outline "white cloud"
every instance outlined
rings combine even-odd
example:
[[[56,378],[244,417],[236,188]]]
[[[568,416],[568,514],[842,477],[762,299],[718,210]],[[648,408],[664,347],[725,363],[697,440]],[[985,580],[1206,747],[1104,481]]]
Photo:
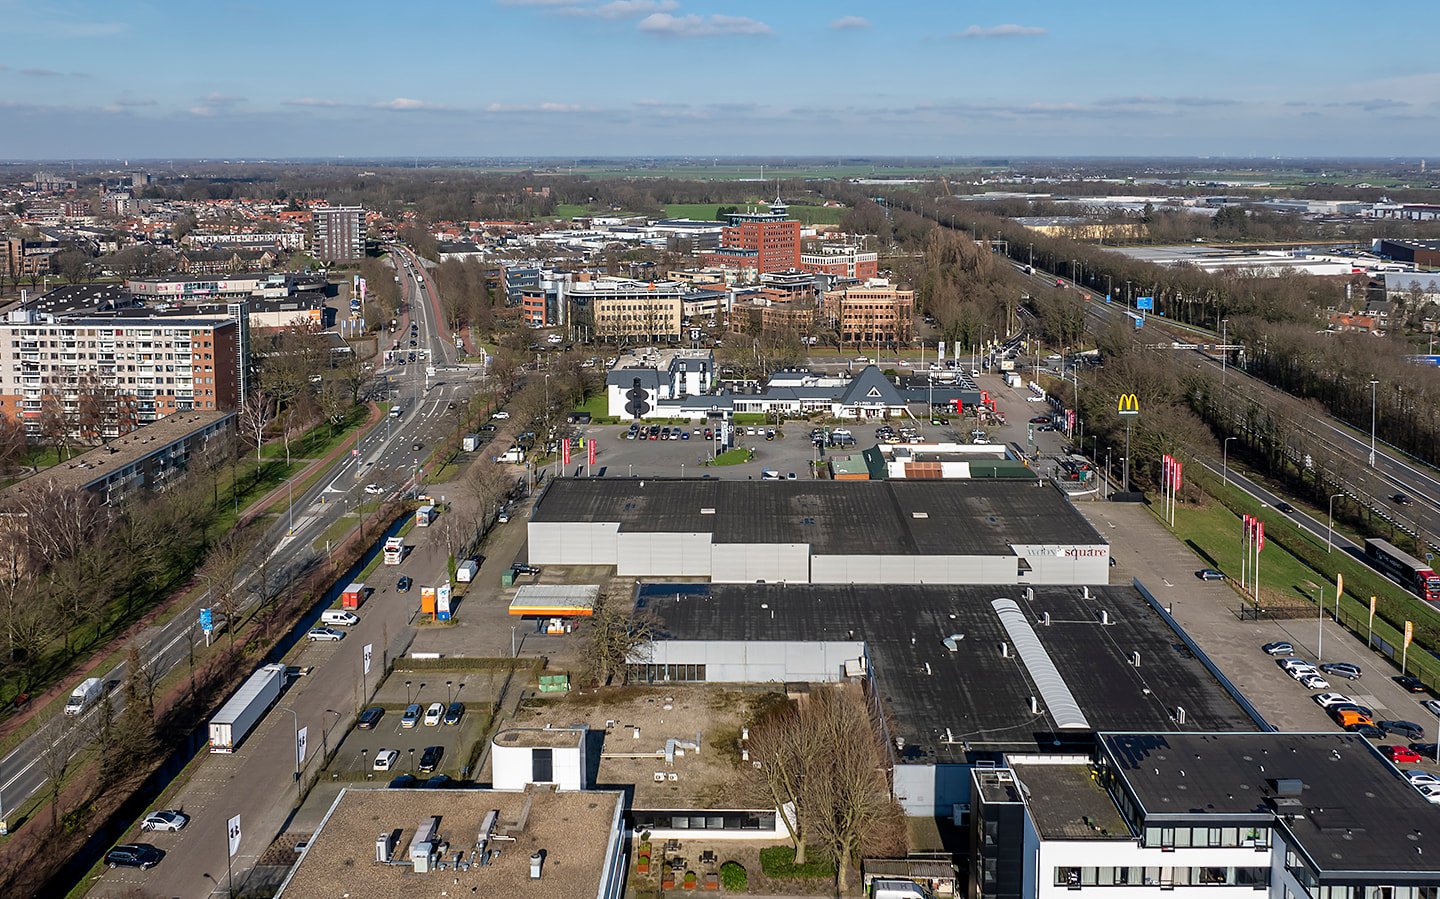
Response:
[[[832,21],[829,26],[832,30],[844,30],[867,29],[872,27],[872,23],[867,19],[863,17],[851,15],[847,15]]]
[[[424,110],[441,110],[447,107],[416,99],[400,97],[394,99],[373,104],[373,108],[403,111]]]
[[[613,0],[596,6],[586,6],[574,5],[561,8],[557,12],[562,15],[577,17],[588,17],[614,20],[646,16],[657,13],[666,13],[680,8],[678,0]]]
[[[1048,33],[1047,29],[1040,27],[1015,24],[1002,24],[993,26],[971,25],[954,37],[965,39],[1000,38],[1042,36]]]
[[[562,6],[573,3],[573,0],[496,0],[501,6],[522,7],[549,7]]]
[[[334,100],[324,98],[306,97],[290,99],[281,101],[282,105],[302,107],[321,108],[341,108],[353,105]]]
[[[503,104],[498,102],[489,104],[484,108],[484,112],[499,114],[526,113],[571,113],[583,111],[583,107],[577,104],[566,104],[554,102],[544,102],[536,104]]]
[[[654,13],[641,20],[637,27],[644,32],[662,36],[685,37],[701,37],[731,35],[768,35],[774,32],[768,24],[749,17],[714,14],[707,17],[693,14],[678,16],[667,13]]]

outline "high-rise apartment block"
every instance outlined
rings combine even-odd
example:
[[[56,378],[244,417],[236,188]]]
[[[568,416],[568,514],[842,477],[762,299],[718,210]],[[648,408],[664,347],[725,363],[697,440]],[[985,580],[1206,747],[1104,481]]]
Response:
[[[312,253],[319,259],[326,262],[358,259],[363,257],[365,252],[365,217],[363,208],[356,206],[318,207],[313,210],[312,227]]]

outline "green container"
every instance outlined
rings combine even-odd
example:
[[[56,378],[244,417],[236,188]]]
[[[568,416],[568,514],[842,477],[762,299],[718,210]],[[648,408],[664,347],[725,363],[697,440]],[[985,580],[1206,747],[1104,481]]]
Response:
[[[539,678],[539,691],[544,693],[567,692],[569,688],[568,675],[560,674],[556,675],[541,675]]]
[[[507,571],[503,572],[501,578],[501,584],[505,587],[512,586],[514,581],[515,576],[513,571]]]

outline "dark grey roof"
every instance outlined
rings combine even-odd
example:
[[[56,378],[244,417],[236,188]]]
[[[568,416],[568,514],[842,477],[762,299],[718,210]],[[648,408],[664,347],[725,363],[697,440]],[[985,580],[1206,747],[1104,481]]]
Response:
[[[1109,733],[1101,738],[1102,749],[1143,809],[1146,819],[1269,821],[1275,816],[1268,801],[1277,796],[1277,780],[1297,780],[1302,784],[1295,816],[1282,821],[1322,873],[1369,871],[1428,873],[1430,882],[1440,882],[1440,828],[1435,827],[1437,813],[1362,736],[1339,733],[1257,733],[1233,734],[1157,733]]]
[[[628,389],[633,386],[638,378],[641,388],[653,391],[657,390],[661,382],[660,373],[654,368],[626,368],[612,370],[607,373],[606,380],[607,386],[617,386]]]
[[[908,585],[718,585],[689,583],[640,585],[637,602],[658,617],[660,639],[723,641],[864,641],[876,686],[894,716],[897,734],[905,739],[904,761],[958,760],[966,755],[965,741],[974,753],[1052,748],[1055,740],[1091,748],[1090,731],[1060,730],[1012,644],[1006,657],[999,648],[1010,639],[991,602],[1004,596],[1016,600],[1084,715],[1094,730],[1164,730],[1176,727],[1171,715],[1177,705],[1186,708],[1187,726],[1201,731],[1257,728],[1195,656],[1179,649],[1180,639],[1133,587],[1090,587],[1091,600],[1084,599],[1080,588],[1036,587],[1033,600],[1024,601],[1019,587]],[[965,635],[952,653],[942,641],[955,633]],[[1142,669],[1130,665],[1130,653],[1141,653]],[[1040,698],[1040,714],[1030,712],[1031,696]],[[1107,611],[1112,625],[1099,624],[1099,611]],[[1041,623],[1047,611],[1052,624]]]
[[[1101,545],[1107,542],[1056,487],[1031,481],[959,480],[925,481],[769,481],[702,479],[565,478],[552,480],[531,517],[534,522],[618,522],[622,532],[712,533],[717,544],[808,543],[816,555],[855,554],[1011,555],[1013,544]]]
[[[120,284],[115,283],[68,285],[52,289],[26,303],[26,309],[58,315],[87,314],[111,311],[118,308],[133,308],[136,298]]]
[[[840,396],[840,402],[846,406],[898,406],[906,404],[895,385],[874,365],[867,365],[852,380]]]

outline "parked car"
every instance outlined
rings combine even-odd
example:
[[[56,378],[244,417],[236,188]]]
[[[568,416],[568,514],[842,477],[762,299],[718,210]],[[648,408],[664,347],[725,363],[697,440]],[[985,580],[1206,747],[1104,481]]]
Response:
[[[1351,663],[1343,662],[1332,662],[1319,665],[1319,670],[1325,673],[1344,677],[1351,680],[1356,680],[1361,678],[1362,674],[1361,670],[1358,666]]]
[[[106,854],[105,862],[109,868],[124,867],[133,867],[143,869],[148,869],[158,864],[164,858],[164,853],[153,845],[142,843],[117,845]]]
[[[1277,641],[1265,644],[1261,647],[1263,651],[1270,655],[1275,656],[1290,655],[1294,650],[1293,645],[1285,641]]]
[[[364,488],[364,492],[371,495],[376,495],[383,494],[384,488],[377,484],[372,483],[366,485]]]
[[[1425,799],[1432,804],[1440,805],[1440,785],[1428,784],[1420,784],[1415,787]]]
[[[1440,778],[1430,772],[1419,769],[1409,769],[1402,772],[1403,775],[1412,786],[1419,786],[1423,784],[1440,785]]]
[[[1221,572],[1212,568],[1204,568],[1195,572],[1195,576],[1203,581],[1224,581],[1225,575]]]
[[[541,573],[541,569],[537,567],[522,563],[515,563],[510,567],[513,574],[517,576],[524,575],[533,575],[537,576]]]
[[[417,703],[410,703],[406,708],[402,716],[401,723],[402,728],[414,728],[418,723],[423,713],[422,707]]]
[[[457,702],[451,702],[446,709],[442,724],[447,725],[458,725],[461,721],[465,711],[463,703]]]
[[[1420,702],[1420,705],[1432,714],[1440,717],[1440,701],[1427,699]]]
[[[1035,416],[1028,421],[1032,424],[1046,424],[1050,422],[1049,418],[1045,416]]]
[[[398,750],[394,749],[381,748],[376,751],[372,766],[373,770],[378,771],[387,771],[392,769],[399,756]]]
[[[1389,732],[1377,725],[1372,723],[1359,722],[1344,726],[1344,730],[1361,736],[1370,739],[1383,739],[1389,736]]]
[[[1377,722],[1377,726],[1383,727],[1388,731],[1399,734],[1412,742],[1417,742],[1424,739],[1424,728],[1416,723],[1403,720],[1382,720]]]
[[[1372,709],[1351,701],[1350,702],[1338,703],[1327,706],[1325,709],[1333,715],[1341,711],[1352,712],[1370,720],[1373,724],[1376,717]]]
[[[160,810],[147,815],[141,822],[141,831],[178,831],[184,828],[190,819],[188,815],[177,810]]]
[[[1323,708],[1328,708],[1335,705],[1346,704],[1351,704],[1351,699],[1343,694],[1331,692],[1317,694],[1311,698]]]
[[[1393,763],[1399,764],[1420,763],[1421,755],[1410,747],[1395,745],[1380,746],[1381,753]]]
[[[429,705],[425,712],[423,722],[425,726],[439,726],[444,714],[444,705],[438,702],[434,702]]]
[[[360,715],[357,722],[358,729],[374,729],[384,715],[384,708],[377,706],[373,706],[365,709]]]
[[[1328,690],[1332,685],[1321,676],[1317,674],[1303,674],[1296,679],[1308,690]]]
[[[1399,675],[1392,678],[1394,682],[1402,688],[1411,693],[1422,693],[1426,691],[1426,686],[1419,678],[1409,675]]]
[[[325,627],[316,627],[309,630],[307,634],[307,639],[313,642],[334,642],[343,640],[346,635],[345,632],[331,628]]]
[[[509,507],[506,507],[501,509],[496,518],[497,523],[508,523],[511,519]]]
[[[505,420],[509,419],[510,415],[507,411],[501,410],[494,412],[490,417],[495,420]]]
[[[440,760],[443,756],[444,750],[442,746],[435,745],[425,747],[422,753],[420,761],[418,766],[418,770],[424,773],[431,773],[438,767]]]
[[[422,788],[429,789],[439,789],[448,787],[451,783],[451,779],[448,775],[440,774],[436,774],[429,778],[422,784]]]
[[[411,774],[406,773],[398,776],[391,780],[388,785],[389,788],[407,788],[414,787],[419,783],[418,778]]]

